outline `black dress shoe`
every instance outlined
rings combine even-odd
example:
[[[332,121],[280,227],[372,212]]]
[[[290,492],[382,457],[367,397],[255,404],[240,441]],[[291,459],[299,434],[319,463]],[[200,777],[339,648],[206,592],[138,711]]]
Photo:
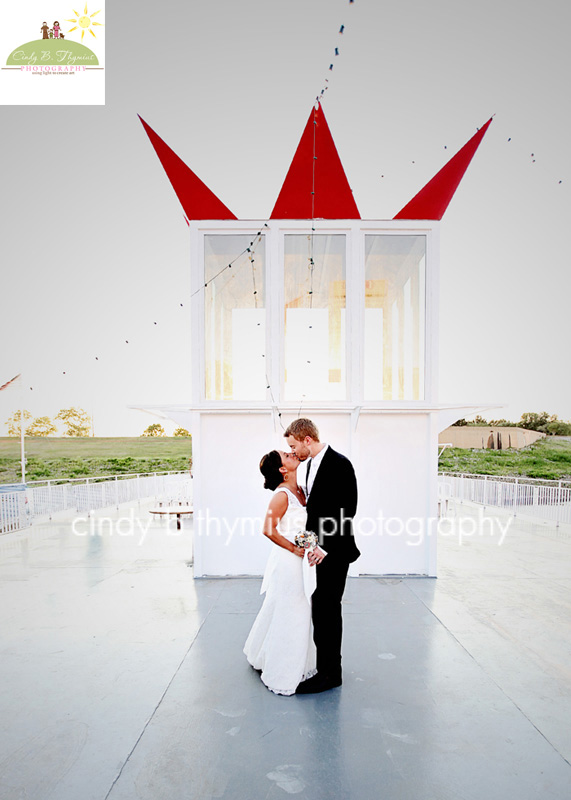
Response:
[[[296,690],[296,694],[300,694],[319,693],[340,686],[343,678],[317,674],[311,678],[306,680],[299,684]]]
[[[312,691],[311,687],[315,684],[320,677],[317,673],[315,675],[301,682],[296,689],[296,693],[302,694],[307,693]]]

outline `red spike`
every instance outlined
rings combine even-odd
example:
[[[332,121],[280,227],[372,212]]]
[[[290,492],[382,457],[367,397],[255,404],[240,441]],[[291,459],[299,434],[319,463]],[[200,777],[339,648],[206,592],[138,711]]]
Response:
[[[320,104],[313,108],[271,215],[271,219],[360,219],[360,215]],[[314,161],[314,136],[316,158]]]
[[[491,122],[492,117],[445,165],[393,219],[418,220],[422,219],[431,220],[441,220],[467,169],[479,145]]]
[[[152,144],[183,207],[187,220],[220,219],[238,219],[172,150],[139,115],[138,115]]]

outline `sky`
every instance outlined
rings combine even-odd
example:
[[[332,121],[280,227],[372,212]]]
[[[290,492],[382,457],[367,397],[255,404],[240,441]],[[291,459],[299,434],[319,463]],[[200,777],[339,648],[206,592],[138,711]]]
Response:
[[[369,0],[173,0],[169,3],[125,2],[106,9],[106,106],[0,106],[2,182],[0,316],[0,384],[22,372],[25,406],[36,416],[54,416],[61,407],[80,406],[93,416],[96,436],[138,435],[155,419],[129,404],[182,404],[190,401],[189,240],[180,204],[137,118],[139,113],[240,219],[268,218],[317,94],[330,78],[323,109],[363,219],[391,219],[493,113],[495,118],[444,217],[441,229],[440,298],[440,401],[505,403],[487,417],[518,419],[523,411],[547,411],[571,420],[571,379],[567,362],[571,328],[571,277],[568,235],[571,201],[570,108],[568,94],[571,54],[567,39],[571,8],[564,0],[523,1],[403,0],[396,4]],[[1,392],[0,424],[19,406],[17,393]],[[50,0],[48,16],[65,17],[68,13]]]

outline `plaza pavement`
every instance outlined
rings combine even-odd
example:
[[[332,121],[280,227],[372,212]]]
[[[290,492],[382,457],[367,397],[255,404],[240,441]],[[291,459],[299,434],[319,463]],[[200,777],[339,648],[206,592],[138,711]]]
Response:
[[[350,578],[344,600],[344,686],[320,695],[281,697],[269,693],[242,656],[242,646],[261,602],[259,578],[197,580],[192,577],[192,521],[185,520],[179,533],[154,520],[145,537],[116,534],[110,522],[100,534],[75,535],[69,518],[60,518],[0,537],[0,797],[4,800],[204,800],[211,798],[272,800],[290,795],[309,800],[507,800],[565,800],[571,796],[571,680],[570,593],[571,532],[546,524],[514,519],[500,547],[497,537],[439,538],[439,578]],[[97,512],[94,518],[134,518],[148,524],[150,503]],[[458,506],[451,514],[476,515],[475,509]]]

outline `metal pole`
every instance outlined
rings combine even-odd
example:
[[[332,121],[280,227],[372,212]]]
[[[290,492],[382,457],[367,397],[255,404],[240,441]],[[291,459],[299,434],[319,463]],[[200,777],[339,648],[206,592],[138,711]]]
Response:
[[[20,441],[21,447],[21,481],[23,485],[25,482],[25,456],[24,433],[24,401],[23,380],[20,374],[20,390],[21,400],[20,405],[21,413],[21,417],[20,421],[21,425]]]
[[[515,480],[514,499],[514,515],[513,513],[514,519],[517,515],[517,504],[518,500],[519,484],[519,480],[516,476]]]

